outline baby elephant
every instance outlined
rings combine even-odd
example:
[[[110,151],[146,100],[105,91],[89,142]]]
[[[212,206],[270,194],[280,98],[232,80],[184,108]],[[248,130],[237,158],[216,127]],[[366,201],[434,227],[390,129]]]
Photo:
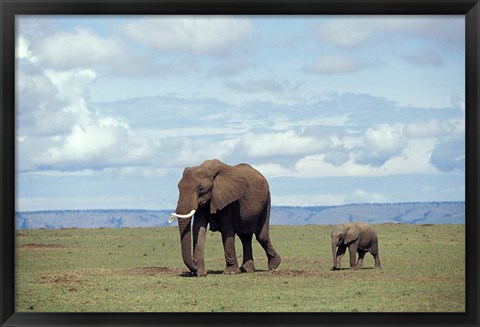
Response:
[[[348,246],[350,257],[350,269],[361,269],[366,252],[370,252],[374,256],[375,262],[375,268],[380,269],[381,267],[378,250],[378,240],[376,232],[370,224],[366,223],[357,222],[353,223],[348,223],[336,226],[331,232],[333,261],[333,270],[340,270],[340,261]],[[356,263],[356,255],[357,251],[359,255],[358,261]]]

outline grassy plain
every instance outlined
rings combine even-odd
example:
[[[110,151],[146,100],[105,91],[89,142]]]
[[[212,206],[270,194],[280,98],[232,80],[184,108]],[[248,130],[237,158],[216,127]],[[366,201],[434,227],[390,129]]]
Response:
[[[276,271],[268,271],[265,255],[258,243],[254,240],[254,253],[257,272],[251,274],[223,275],[224,261],[220,233],[207,232],[206,265],[209,275],[203,278],[188,278],[180,254],[179,233],[176,227],[154,228],[37,230],[19,230],[16,236],[16,312],[290,312],[463,312],[465,305],[465,264],[464,225],[401,225],[385,224],[374,226],[378,231],[382,271],[373,270],[374,262],[372,255],[366,254],[363,269],[358,271],[331,271],[330,226],[309,225],[303,226],[272,226],[271,231],[272,242],[282,257],[282,263]],[[342,261],[342,267],[349,267],[347,254]],[[237,254],[241,254],[241,243],[237,238]]]

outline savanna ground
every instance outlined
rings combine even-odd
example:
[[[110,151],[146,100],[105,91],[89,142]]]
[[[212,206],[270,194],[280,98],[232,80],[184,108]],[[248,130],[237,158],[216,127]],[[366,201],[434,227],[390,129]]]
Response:
[[[332,271],[330,236],[331,227],[314,225],[298,226],[272,226],[271,231],[272,242],[282,257],[282,263],[276,271],[268,271],[266,258],[259,244],[254,240],[254,253],[257,272],[251,274],[223,275],[224,261],[220,233],[207,233],[206,265],[209,275],[203,278],[189,278],[180,254],[179,233],[176,227],[154,228],[33,230],[17,230],[16,263],[16,312],[23,312],[240,312],[463,312],[465,305],[465,264],[464,225],[407,225],[385,224],[375,226],[379,236],[380,256],[383,270],[373,270],[374,260],[370,254],[366,255],[363,269],[358,271],[343,270]],[[342,267],[349,267],[347,252],[342,261]],[[241,243],[237,238],[237,254],[241,254]]]

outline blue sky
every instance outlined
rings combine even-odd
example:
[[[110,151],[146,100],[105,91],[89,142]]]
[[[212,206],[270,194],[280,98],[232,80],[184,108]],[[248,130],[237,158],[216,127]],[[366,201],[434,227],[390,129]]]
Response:
[[[228,164],[249,163],[262,172],[270,183],[273,205],[336,205],[364,202],[464,201],[465,189],[465,65],[464,16],[199,16],[78,16],[18,16],[16,45],[17,77],[16,139],[17,163],[17,210],[137,208],[144,209],[173,209],[176,203],[178,182],[184,167],[197,165],[208,159],[218,158]]]

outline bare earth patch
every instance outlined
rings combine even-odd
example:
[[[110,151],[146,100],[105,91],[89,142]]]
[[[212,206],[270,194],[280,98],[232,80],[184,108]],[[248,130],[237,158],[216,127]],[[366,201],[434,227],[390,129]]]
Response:
[[[274,276],[318,276],[320,272],[316,271],[306,270],[298,269],[300,270],[291,269],[283,270],[279,269],[281,270],[276,270],[268,271],[267,273]]]
[[[40,277],[38,282],[42,284],[54,284],[66,286],[67,285],[71,285],[75,283],[77,283],[81,281],[81,275],[75,272],[70,272],[72,273],[59,274],[55,274],[43,276]]]
[[[24,243],[26,244],[21,244],[17,246],[18,248],[23,249],[53,249],[66,248],[66,246],[65,245],[51,244],[30,243]]]
[[[144,275],[148,275],[152,276],[160,274],[175,274],[179,275],[180,274],[185,273],[185,270],[180,268],[160,267],[135,267],[137,268],[129,269],[128,272],[135,274]]]

